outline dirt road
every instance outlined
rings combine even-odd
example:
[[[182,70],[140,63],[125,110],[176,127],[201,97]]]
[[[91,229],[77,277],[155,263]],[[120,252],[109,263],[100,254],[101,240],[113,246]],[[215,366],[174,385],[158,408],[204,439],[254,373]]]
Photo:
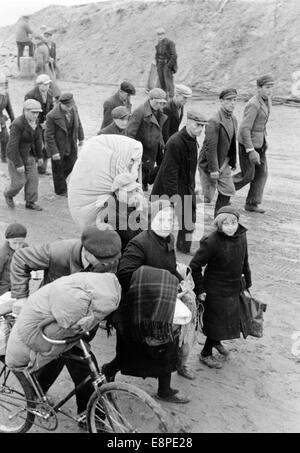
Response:
[[[232,356],[221,370],[212,370],[199,363],[198,355],[202,345],[195,345],[189,363],[196,371],[196,381],[188,381],[174,373],[172,380],[175,387],[184,389],[191,397],[191,402],[186,405],[164,404],[180,430],[196,433],[220,432],[225,433],[300,432],[300,386],[299,381],[300,359],[300,209],[300,181],[299,170],[300,164],[299,141],[300,109],[277,106],[272,111],[268,129],[268,139],[269,177],[265,191],[264,203],[266,214],[245,213],[243,206],[247,189],[241,190],[232,202],[241,211],[241,221],[248,229],[249,254],[253,277],[252,294],[268,304],[264,325],[265,333],[262,339],[250,338],[226,342]],[[45,208],[42,213],[24,210],[23,194],[18,195],[16,211],[10,211],[0,196],[0,230],[1,238],[7,225],[14,220],[23,222],[29,229],[28,242],[32,244],[63,238],[77,237],[78,233],[68,213],[67,200],[54,195],[51,176],[41,176],[39,203]],[[114,87],[87,86],[60,82],[61,89],[74,92],[87,138],[96,133],[100,125],[102,101],[113,91]],[[105,332],[100,329],[92,345],[100,364],[113,357],[115,337],[106,338]],[[32,87],[32,82],[12,80],[9,87],[16,115],[20,114],[23,96]],[[152,379],[133,379],[136,384],[153,395],[156,390],[156,381]],[[74,423],[62,418],[58,432],[82,432]],[[51,394],[55,399],[69,383],[68,375],[64,373]],[[196,102],[209,117],[218,107],[218,101]],[[7,164],[0,164],[0,188],[2,193],[7,180]],[[213,205],[205,213],[206,228],[209,228],[213,213]],[[141,92],[132,99],[134,108],[144,100],[144,96]],[[235,111],[239,120],[244,106],[240,103]],[[188,263],[189,259],[179,253],[178,260]],[[117,379],[129,381],[128,377],[119,375]],[[75,406],[71,403],[68,410]]]

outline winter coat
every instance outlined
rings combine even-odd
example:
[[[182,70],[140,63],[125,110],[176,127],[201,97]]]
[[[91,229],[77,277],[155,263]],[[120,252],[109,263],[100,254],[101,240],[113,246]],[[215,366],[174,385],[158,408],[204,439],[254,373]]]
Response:
[[[29,156],[31,154],[37,159],[42,158],[42,137],[41,128],[37,126],[34,131],[31,127],[23,114],[14,120],[11,125],[10,130],[10,134],[8,143],[7,148],[7,157],[14,163],[15,167],[22,167],[26,163]]]
[[[82,271],[84,269],[81,259],[82,244],[80,240],[72,239],[68,240],[61,240],[38,246],[27,247],[16,251],[11,262],[11,292],[12,298],[21,298],[28,297],[29,293],[29,281],[31,277],[30,272],[33,270],[44,270],[44,280],[42,285],[53,281],[60,277]]]
[[[129,113],[131,113],[132,107],[132,105],[128,99],[124,100],[120,98],[119,91],[105,101],[103,105],[103,119],[102,123],[101,128],[102,129],[109,125],[113,120],[112,116],[111,115],[111,111],[116,107],[121,106],[125,106],[127,109]]]
[[[200,240],[200,247],[195,254],[189,265],[192,271],[192,275],[195,283],[195,292],[197,296],[203,292],[207,294],[204,304],[203,329],[204,334],[208,337],[215,340],[222,340],[240,338],[240,313],[239,298],[242,274],[244,274],[247,288],[251,286],[251,274],[248,262],[248,258],[246,230],[241,224],[238,229],[232,237],[226,235],[222,232],[216,231]],[[202,276],[204,266],[206,267]]]
[[[234,129],[234,134],[232,140],[230,140],[230,135],[228,129],[227,131],[226,123],[223,118],[224,113],[220,110],[216,115],[209,120],[205,130],[205,137],[199,158],[199,165],[205,172],[209,173],[219,171],[223,164],[226,158],[230,159],[228,163],[230,167],[235,168],[237,156],[236,136],[237,128],[237,120],[235,116],[232,116]]]
[[[49,49],[46,43],[43,42],[38,44],[34,52],[35,70],[36,74],[43,74],[48,73],[49,69]]]
[[[167,143],[163,160],[153,186],[151,195],[167,195],[171,197],[178,194],[183,199],[184,195],[191,195],[193,210],[194,211],[196,206],[195,195],[195,176],[197,164],[197,155],[198,145],[197,140],[189,135],[184,127],[178,132],[171,136]]]
[[[73,124],[72,129],[71,142],[69,142],[69,135],[66,127],[64,114],[61,109],[59,103],[47,114],[46,119],[45,140],[46,150],[50,156],[52,156],[59,153],[62,158],[69,149],[72,154],[77,154],[78,150],[77,141],[84,141],[84,133],[77,109],[74,105],[73,110]]]
[[[150,101],[148,100],[134,111],[129,120],[127,128],[127,135],[141,142],[143,146],[143,155],[142,160],[143,164],[148,164],[151,169],[155,162],[159,164],[161,155],[160,152],[164,146],[164,142],[162,134],[162,130],[164,125],[167,120],[167,115],[161,113],[158,122],[151,108]]]
[[[29,25],[28,22],[22,18],[18,21],[17,25],[16,36],[16,42],[26,42],[30,40],[29,35],[33,33],[33,31]]]
[[[63,352],[71,348],[75,344],[61,345],[52,345],[43,338],[39,329],[40,323],[52,317],[56,320],[45,329],[45,334],[54,339],[59,339],[76,335],[78,323],[83,327],[84,331],[90,331],[102,320],[118,307],[121,294],[121,288],[115,275],[111,273],[91,273],[77,273],[66,277],[62,277],[38,290],[31,295],[22,309],[12,330],[8,341],[6,353],[6,364],[12,368],[27,367],[30,371],[37,370],[56,358]]]
[[[45,104],[43,101],[43,99],[39,89],[37,85],[35,88],[31,90],[25,95],[24,100],[30,99],[34,99],[38,101],[41,105],[43,110],[39,115],[39,123],[42,124],[46,120],[46,116],[53,108],[53,99],[52,95],[48,91]]]
[[[164,38],[163,40],[158,43],[155,47],[156,51],[155,58],[157,66],[162,63],[167,65],[172,72],[176,73],[178,68],[177,65],[177,55],[176,50],[175,43],[167,38]]]
[[[126,135],[126,129],[120,129],[114,121],[112,123],[100,130],[97,134],[98,135],[102,135],[104,134],[109,135],[107,134],[116,135]]]
[[[271,101],[269,98],[266,103],[261,96],[257,94],[250,99],[247,103],[244,110],[243,118],[240,125],[238,135],[238,139],[239,143],[243,144],[246,149],[255,148],[259,149],[263,146],[266,135],[266,126],[270,114],[271,106]]]
[[[184,111],[183,106],[179,111],[174,101],[171,99],[166,105],[163,109],[163,111],[168,117],[167,121],[166,122],[163,127],[163,135],[164,141],[166,144],[168,140],[174,133],[178,132],[180,124],[182,120]]]

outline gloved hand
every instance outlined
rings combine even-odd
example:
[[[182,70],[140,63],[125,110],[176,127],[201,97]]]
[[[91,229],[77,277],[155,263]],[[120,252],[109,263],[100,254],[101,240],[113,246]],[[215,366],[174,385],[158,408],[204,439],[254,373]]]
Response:
[[[254,164],[255,165],[259,165],[260,163],[260,156],[258,152],[254,150],[252,152],[251,150],[248,154],[250,162]]]
[[[219,171],[214,171],[216,172],[210,172],[210,178],[214,180],[218,180],[220,175]]]

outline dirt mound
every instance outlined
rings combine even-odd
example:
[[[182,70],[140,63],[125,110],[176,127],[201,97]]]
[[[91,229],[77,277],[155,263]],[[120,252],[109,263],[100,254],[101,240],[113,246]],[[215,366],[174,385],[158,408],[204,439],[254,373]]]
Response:
[[[277,93],[290,95],[291,73],[300,68],[300,55],[298,51],[300,44],[298,29],[300,14],[300,2],[296,0],[259,0],[255,1],[231,0],[225,1],[205,0],[168,0],[164,1],[117,1],[111,1],[71,7],[53,6],[43,9],[32,16],[31,23],[37,31],[42,23],[56,29],[55,41],[57,41],[59,65],[63,79],[103,83],[117,83],[125,77],[138,86],[145,86],[151,61],[154,57],[154,47],[156,43],[155,29],[160,25],[166,28],[168,36],[176,42],[179,68],[176,78],[176,82],[184,82],[195,87],[204,87],[216,90],[232,84],[244,92],[252,91],[258,74],[272,72],[278,79]],[[17,75],[16,63],[15,26],[0,28],[0,67],[12,75]]]

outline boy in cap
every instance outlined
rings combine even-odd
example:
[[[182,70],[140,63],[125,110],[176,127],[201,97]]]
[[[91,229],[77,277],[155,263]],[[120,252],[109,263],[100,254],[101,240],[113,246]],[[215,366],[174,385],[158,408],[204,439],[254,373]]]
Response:
[[[257,94],[252,97],[246,104],[242,121],[240,125],[238,134],[239,150],[239,156],[241,172],[234,176],[235,189],[239,190],[246,185],[250,183],[250,188],[246,199],[245,210],[260,213],[265,213],[264,209],[258,206],[262,201],[264,189],[268,174],[266,152],[267,148],[266,135],[266,127],[269,117],[272,103],[271,98],[275,81],[271,75],[265,75],[257,78]]]
[[[82,146],[84,139],[84,133],[76,105],[72,93],[63,93],[59,98],[59,103],[46,115],[45,142],[46,151],[52,160],[52,172],[55,194],[62,196],[67,196],[67,184],[66,179],[72,171],[74,165],[77,159],[78,150],[78,146]]]
[[[174,98],[170,99],[166,105],[164,106],[163,111],[168,117],[168,119],[164,125],[163,130],[163,135],[165,144],[170,137],[170,136],[179,130],[179,126],[182,120],[184,112],[184,106],[187,102],[188,99],[192,97],[192,90],[188,87],[182,84],[176,84],[175,87],[175,94]]]
[[[195,172],[196,174],[198,149],[197,137],[201,135],[202,130],[207,123],[207,119],[202,113],[195,109],[189,109],[187,112],[187,124],[178,132],[171,136],[167,143],[163,160],[153,186],[151,197],[158,196],[178,197],[175,209],[179,224],[179,228],[176,245],[179,252],[186,254],[191,254],[191,246],[192,242],[190,236],[194,230],[196,218]]]
[[[43,165],[38,168],[38,174],[51,174],[46,171],[47,167],[48,158],[45,147],[45,142],[44,133],[46,122],[46,115],[52,110],[53,106],[53,97],[50,93],[51,79],[48,74],[40,74],[36,79],[36,86],[25,95],[24,100],[30,99],[34,99],[40,102],[42,110],[39,115],[38,119],[39,125],[41,128],[43,144]]]
[[[236,164],[237,151],[236,146],[237,120],[233,113],[237,99],[237,92],[235,88],[229,88],[222,91],[219,96],[221,106],[219,110],[208,122],[205,132],[205,137],[199,158],[199,168],[200,176],[204,197],[204,201],[210,203],[214,196],[216,190],[218,191],[218,195],[215,207],[215,214],[223,206],[230,204],[230,197],[235,194],[235,190],[231,174],[231,170],[235,168]]]
[[[112,96],[105,101],[103,105],[103,119],[101,127],[101,130],[107,126],[113,121],[111,113],[114,108],[121,106],[125,106],[130,114],[131,113],[132,105],[130,101],[131,95],[135,95],[136,93],[135,87],[131,83],[127,81],[123,81],[120,86],[117,92]]]
[[[177,55],[176,50],[175,43],[167,38],[166,37],[166,33],[163,28],[159,28],[156,32],[157,33],[158,43],[155,47],[156,51],[155,57],[160,87],[167,93],[169,98],[172,98],[174,95],[174,87],[173,74],[177,72]]]
[[[142,167],[142,176],[143,190],[148,191],[148,184],[152,184],[151,173],[153,171],[155,164],[160,165],[163,155],[164,143],[162,131],[168,116],[163,113],[163,108],[167,102],[167,95],[161,88],[154,88],[148,93],[149,99],[135,110],[129,120],[127,128],[127,135],[141,142],[143,146]]]
[[[11,290],[10,272],[10,268],[13,255],[17,250],[21,248],[26,246],[25,239],[27,235],[27,231],[26,227],[21,224],[17,223],[13,223],[7,226],[5,233],[5,242],[0,249],[0,296],[6,292]]]
[[[13,257],[11,265],[11,297],[18,299],[21,305],[26,304],[29,292],[30,271],[35,270],[44,270],[44,279],[41,286],[65,276],[81,272],[97,272],[102,273],[109,272],[116,273],[121,253],[121,240],[117,232],[102,224],[97,227],[87,227],[83,231],[80,239],[61,240],[46,244],[28,247],[18,250]],[[45,393],[56,379],[65,365],[66,365],[75,386],[77,385],[90,374],[90,370],[86,363],[81,361],[69,360],[62,361],[58,359],[52,362],[38,375],[38,379]],[[86,385],[76,393],[77,408],[78,414],[82,414],[85,410],[88,401],[94,390],[92,385]],[[90,331],[88,342],[92,341],[98,329],[98,325]],[[81,349],[76,346],[71,349],[71,353],[78,356],[82,355]],[[93,360],[97,364],[95,356],[91,353]]]
[[[7,162],[6,155],[6,150],[9,136],[6,125],[7,117],[3,112],[4,108],[5,109],[12,123],[14,120],[14,113],[12,108],[10,99],[8,91],[8,83],[7,78],[4,74],[0,74],[0,135],[1,157],[1,162]]]
[[[8,170],[10,178],[10,183],[3,193],[8,207],[13,209],[15,206],[13,199],[20,191],[24,186],[25,203],[25,207],[32,210],[41,211],[42,209],[36,202],[38,198],[38,177],[37,166],[43,165],[42,152],[42,139],[41,130],[38,126],[38,116],[42,110],[39,102],[33,99],[27,99],[23,104],[23,114],[15,119],[12,123],[7,148]]]
[[[97,135],[110,134],[121,135],[125,135],[126,129],[128,122],[130,113],[129,112],[125,106],[118,106],[113,109],[111,113],[112,119],[113,119],[112,123],[107,126],[99,131]]]

